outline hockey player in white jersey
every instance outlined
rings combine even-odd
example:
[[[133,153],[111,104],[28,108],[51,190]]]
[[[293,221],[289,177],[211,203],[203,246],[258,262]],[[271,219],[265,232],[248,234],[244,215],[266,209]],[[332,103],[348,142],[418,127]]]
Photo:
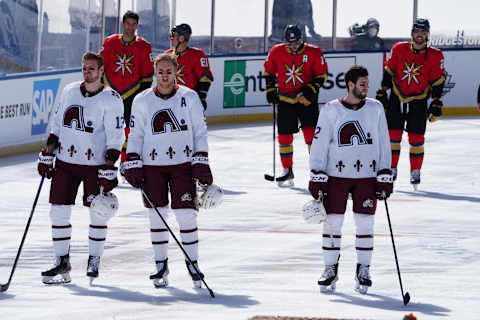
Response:
[[[142,188],[164,219],[168,218],[169,190],[171,201],[171,207],[179,224],[181,240],[185,251],[198,269],[198,241],[196,195],[195,181],[202,185],[212,185],[213,179],[208,161],[207,129],[202,104],[196,92],[184,86],[174,83],[178,66],[175,56],[165,53],[158,56],[155,62],[156,86],[141,93],[134,100],[131,113],[135,123],[131,128],[127,150],[127,160],[125,164],[125,177],[132,186]],[[154,210],[144,198],[144,206],[149,208],[150,232],[156,266],[156,273],[150,276],[156,287],[164,287],[168,285],[168,258],[167,254],[169,235],[167,228],[155,210]],[[186,261],[188,271],[196,287],[200,287],[204,276],[201,272],[197,273],[190,263]]]
[[[338,263],[340,255],[342,229],[348,196],[352,194],[354,219],[356,227],[356,240],[357,264],[355,273],[356,289],[362,293],[366,293],[371,284],[369,269],[372,257],[374,237],[374,216],[378,199],[384,199],[393,192],[393,179],[391,173],[391,151],[386,119],[382,105],[379,101],[366,97],[369,88],[368,71],[363,66],[354,65],[344,74],[348,92],[347,97],[328,102],[321,111],[317,125],[310,155],[310,174],[309,191],[315,199],[322,195],[328,221],[323,226],[323,253],[325,269],[318,283],[322,292],[335,289],[338,278]]]
[[[101,77],[103,73],[103,58],[94,52],[86,52],[82,59],[82,72],[84,81],[71,83],[65,87],[60,97],[50,124],[51,129],[46,148],[39,154],[38,170],[41,175],[52,179],[49,202],[51,203],[50,216],[52,227],[52,237],[56,260],[54,267],[42,273],[43,280],[46,284],[71,281],[69,273],[71,268],[69,256],[72,227],[70,223],[72,207],[74,205],[79,186],[83,181],[83,205],[89,207],[92,201],[101,191],[108,192],[117,186],[117,168],[113,166],[119,156],[124,137],[122,124],[123,106],[121,98],[115,91],[101,83]],[[107,230],[107,220],[90,208],[89,245],[89,256],[87,266],[87,276],[92,279],[98,277],[99,262],[103,253]]]

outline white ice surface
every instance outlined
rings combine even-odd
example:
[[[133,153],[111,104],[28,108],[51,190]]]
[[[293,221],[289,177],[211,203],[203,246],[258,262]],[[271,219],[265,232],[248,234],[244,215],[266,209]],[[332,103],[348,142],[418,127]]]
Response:
[[[89,286],[85,273],[88,250],[88,212],[81,204],[80,191],[72,217],[73,230],[71,248],[72,284],[60,286],[46,286],[41,283],[40,272],[50,267],[53,258],[48,201],[50,182],[44,184],[19,263],[9,290],[0,294],[0,319],[170,319],[247,319],[255,315],[326,317],[353,319],[402,319],[405,314],[413,312],[419,319],[480,319],[480,118],[448,118],[430,125],[426,135],[424,167],[419,191],[415,193],[409,183],[408,144],[404,138],[395,192],[388,201],[404,288],[411,296],[411,303],[403,306],[384,204],[378,204],[375,228],[375,247],[371,270],[373,285],[366,296],[353,291],[355,265],[354,228],[349,201],[343,232],[342,253],[336,294],[321,294],[316,283],[323,269],[321,248],[322,234],[320,226],[307,225],[301,218],[301,207],[310,197],[307,190],[308,174],[307,152],[301,135],[295,135],[294,158],[295,188],[281,188],[263,179],[264,173],[272,173],[272,127],[269,123],[245,125],[209,127],[209,136],[211,164],[216,183],[225,189],[225,201],[220,208],[199,213],[200,266],[216,296],[213,300],[206,290],[194,290],[187,275],[183,255],[171,237],[169,246],[170,288],[155,289],[148,277],[154,269],[147,216],[138,191],[123,185],[114,191],[120,200],[119,214],[111,220],[99,277],[94,287]],[[36,171],[36,153],[0,159],[0,283],[7,282],[40,179]],[[172,215],[168,221],[177,235],[179,229]],[[281,171],[277,155],[277,174]]]

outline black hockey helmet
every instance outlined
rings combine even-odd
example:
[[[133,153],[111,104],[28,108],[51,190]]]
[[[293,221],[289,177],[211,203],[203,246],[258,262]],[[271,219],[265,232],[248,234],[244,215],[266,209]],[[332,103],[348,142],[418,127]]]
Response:
[[[412,32],[414,29],[418,29],[425,30],[428,32],[430,31],[430,25],[428,19],[420,18],[416,18],[414,22],[412,28]]]
[[[189,40],[192,33],[192,29],[191,28],[188,24],[182,23],[183,24],[176,25],[171,29],[171,33],[172,35],[174,34],[183,35],[187,41]]]
[[[299,40],[302,39],[302,33],[298,26],[296,25],[287,25],[284,32],[285,36],[285,41],[288,42],[294,42]]]

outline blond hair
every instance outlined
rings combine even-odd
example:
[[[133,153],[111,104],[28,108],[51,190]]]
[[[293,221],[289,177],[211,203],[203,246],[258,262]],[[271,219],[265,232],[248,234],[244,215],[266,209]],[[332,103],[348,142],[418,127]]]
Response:
[[[172,54],[166,53],[162,53],[157,56],[155,60],[155,65],[156,67],[158,63],[162,61],[168,62],[172,64],[175,70],[178,70],[178,64],[176,56]]]

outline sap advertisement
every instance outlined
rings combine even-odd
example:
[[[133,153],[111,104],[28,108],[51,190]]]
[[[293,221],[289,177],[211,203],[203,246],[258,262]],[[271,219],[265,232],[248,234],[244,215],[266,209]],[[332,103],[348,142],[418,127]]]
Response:
[[[11,146],[34,143],[45,140],[48,134],[48,126],[50,117],[54,106],[64,86],[71,82],[81,80],[81,72],[75,72],[73,73],[54,74],[43,76],[13,79],[0,80],[0,91],[2,94],[2,98],[0,102],[0,148]]]

